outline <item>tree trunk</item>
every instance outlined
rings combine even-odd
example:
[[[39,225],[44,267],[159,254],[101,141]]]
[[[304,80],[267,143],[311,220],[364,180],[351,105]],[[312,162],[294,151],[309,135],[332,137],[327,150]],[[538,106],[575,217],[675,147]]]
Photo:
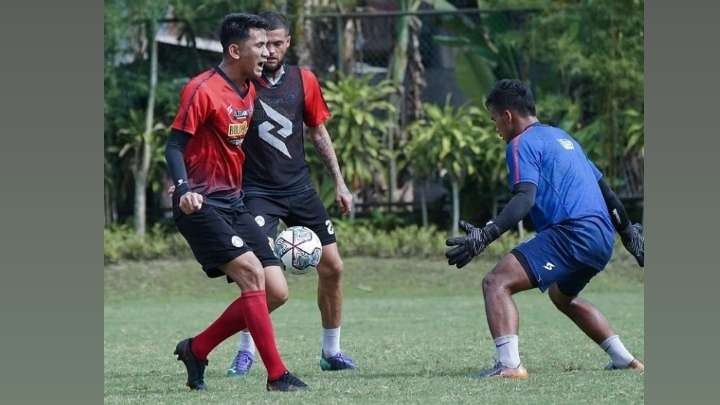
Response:
[[[342,39],[344,43],[342,49],[342,65],[345,74],[353,74],[355,66],[355,40],[357,31],[356,20],[351,18],[349,18],[344,21],[343,37]]]
[[[458,229],[459,217],[460,198],[459,193],[459,181],[453,178],[451,181],[452,197],[452,223],[451,232],[452,236],[459,236],[459,227]]]
[[[299,66],[309,67],[313,67],[310,47],[313,42],[313,34],[312,19],[305,18],[310,12],[313,2],[312,0],[293,0],[292,4],[293,12],[297,16],[293,24],[294,30],[293,34],[294,50],[297,57]]]
[[[134,177],[134,227],[137,234],[143,236],[146,231],[146,192],[147,178],[143,174],[136,171]]]
[[[407,53],[409,34],[410,16],[403,15],[398,18],[395,36],[395,46],[393,50],[392,59],[388,72],[389,78],[399,84],[403,83],[408,60]],[[401,11],[410,11],[411,5],[409,4],[411,0],[401,0]]]
[[[108,226],[115,222],[114,210],[114,206],[113,195],[109,186],[105,183],[104,188],[105,216],[105,226]]]
[[[354,48],[356,33],[356,26],[353,18],[345,18],[338,16],[336,18],[336,32],[338,47],[337,65],[338,72],[346,74],[352,74],[354,67]],[[342,1],[336,0],[336,7],[340,13],[347,13],[356,11],[358,1]]]
[[[422,222],[422,226],[426,229],[428,226],[428,218],[427,199],[426,195],[427,183],[428,183],[426,179],[421,180],[420,195],[421,214]]]
[[[388,131],[389,171],[389,175],[388,201],[391,205],[394,201],[397,190],[397,166],[395,152],[395,141],[400,131],[401,125],[401,121],[404,111],[404,96],[405,92],[403,88],[404,84],[408,60],[407,52],[409,39],[409,30],[410,16],[402,15],[397,19],[397,26],[395,34],[395,44],[388,72],[388,77],[398,88],[398,93],[392,96],[391,103],[398,108],[391,118],[392,122],[392,126]],[[401,0],[401,11],[410,11],[412,6],[410,3],[413,0]]]
[[[399,130],[399,127],[395,126],[389,130],[388,143],[389,165],[389,176],[388,199],[388,209],[391,213],[393,210],[393,203],[395,202],[397,193],[397,162],[395,148],[395,142],[396,136],[395,132]]]
[[[151,160],[151,149],[153,145],[154,117],[155,97],[157,84],[158,56],[158,45],[155,39],[156,29],[156,22],[152,20],[148,23],[149,31],[149,37],[151,46],[150,55],[150,82],[145,121],[145,128],[140,152],[138,158],[134,163],[136,167],[134,171],[135,190],[134,207],[134,223],[137,235],[145,235],[146,229],[146,197],[147,181]]]
[[[410,105],[407,109],[408,115],[412,120],[416,120],[420,119],[423,113],[422,106],[422,90],[426,87],[425,70],[422,60],[420,49],[420,33],[422,26],[422,21],[416,16],[411,18],[410,23],[409,51],[410,55],[407,66],[407,71],[410,79],[409,98],[411,100]]]

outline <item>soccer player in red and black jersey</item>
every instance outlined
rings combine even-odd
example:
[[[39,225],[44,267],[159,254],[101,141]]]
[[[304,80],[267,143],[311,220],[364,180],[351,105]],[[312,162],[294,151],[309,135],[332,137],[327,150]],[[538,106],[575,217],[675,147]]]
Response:
[[[272,323],[268,311],[265,287],[265,274],[280,271],[280,262],[272,251],[265,236],[243,204],[241,186],[245,156],[241,147],[252,117],[255,89],[251,79],[259,76],[268,56],[266,22],[257,16],[246,14],[230,14],[224,18],[220,31],[220,37],[223,48],[223,60],[218,66],[194,77],[182,90],[180,104],[166,148],[166,157],[175,188],[173,195],[173,215],[176,224],[209,278],[225,276],[240,287],[241,295],[210,325],[202,332],[177,344],[175,353],[186,366],[188,376],[187,385],[194,390],[205,390],[204,373],[208,354],[224,340],[241,330],[249,329],[268,372],[267,390],[290,391],[307,388],[305,384],[287,370],[277,350]]]
[[[280,218],[287,226],[304,226],[313,230],[323,244],[322,258],[318,266],[318,302],[322,324],[322,342],[320,365],[322,370],[339,370],[356,368],[354,361],[340,350],[340,335],[342,308],[342,292],[341,277],[343,265],[337,246],[333,225],[312,184],[304,149],[304,126],[308,127],[308,134],[335,183],[336,199],[344,215],[350,211],[353,197],[343,179],[330,137],[324,124],[330,115],[317,79],[310,70],[285,64],[284,58],[290,44],[289,25],[284,16],[273,11],[259,14],[268,22],[268,59],[263,68],[263,76],[255,81],[257,94],[252,122],[243,144],[246,157],[243,182],[246,203],[257,223],[269,237],[275,237]],[[243,331],[240,335],[238,351],[228,371],[228,376],[241,376],[248,373],[254,358],[253,337]],[[281,271],[265,271],[269,308],[273,310],[284,303],[288,296],[288,286]]]

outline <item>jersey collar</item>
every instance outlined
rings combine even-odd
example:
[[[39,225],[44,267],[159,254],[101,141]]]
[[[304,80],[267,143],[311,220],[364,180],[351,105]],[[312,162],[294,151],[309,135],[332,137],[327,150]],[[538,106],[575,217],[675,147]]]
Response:
[[[535,126],[544,125],[539,121],[537,121],[527,126],[521,133],[521,134],[526,132],[531,128]]]
[[[263,78],[270,87],[272,87],[277,86],[282,79],[285,73],[284,63],[278,70],[273,77],[270,77],[263,74]]]
[[[214,69],[235,91],[241,99],[244,99],[247,94],[248,94],[249,86],[249,81],[247,82],[248,86],[246,90],[243,92],[241,88],[232,80],[230,79],[220,67],[218,64]]]

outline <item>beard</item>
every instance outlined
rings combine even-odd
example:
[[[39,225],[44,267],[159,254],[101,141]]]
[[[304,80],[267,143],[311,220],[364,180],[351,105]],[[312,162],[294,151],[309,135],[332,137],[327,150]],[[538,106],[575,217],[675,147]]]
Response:
[[[282,60],[278,60],[277,64],[278,65],[270,67],[266,62],[263,67],[263,74],[267,75],[271,75],[274,76],[278,70],[282,67],[284,63],[284,59],[280,59]]]

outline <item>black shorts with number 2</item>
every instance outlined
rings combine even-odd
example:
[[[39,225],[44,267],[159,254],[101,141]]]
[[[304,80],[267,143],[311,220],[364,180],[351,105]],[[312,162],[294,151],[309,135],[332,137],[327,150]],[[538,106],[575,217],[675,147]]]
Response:
[[[268,237],[276,237],[278,223],[281,218],[288,227],[295,226],[303,226],[309,228],[317,234],[323,246],[331,244],[336,242],[334,227],[322,202],[314,189],[310,189],[294,195],[282,197],[251,193],[245,194],[244,203],[252,214],[256,223]]]

